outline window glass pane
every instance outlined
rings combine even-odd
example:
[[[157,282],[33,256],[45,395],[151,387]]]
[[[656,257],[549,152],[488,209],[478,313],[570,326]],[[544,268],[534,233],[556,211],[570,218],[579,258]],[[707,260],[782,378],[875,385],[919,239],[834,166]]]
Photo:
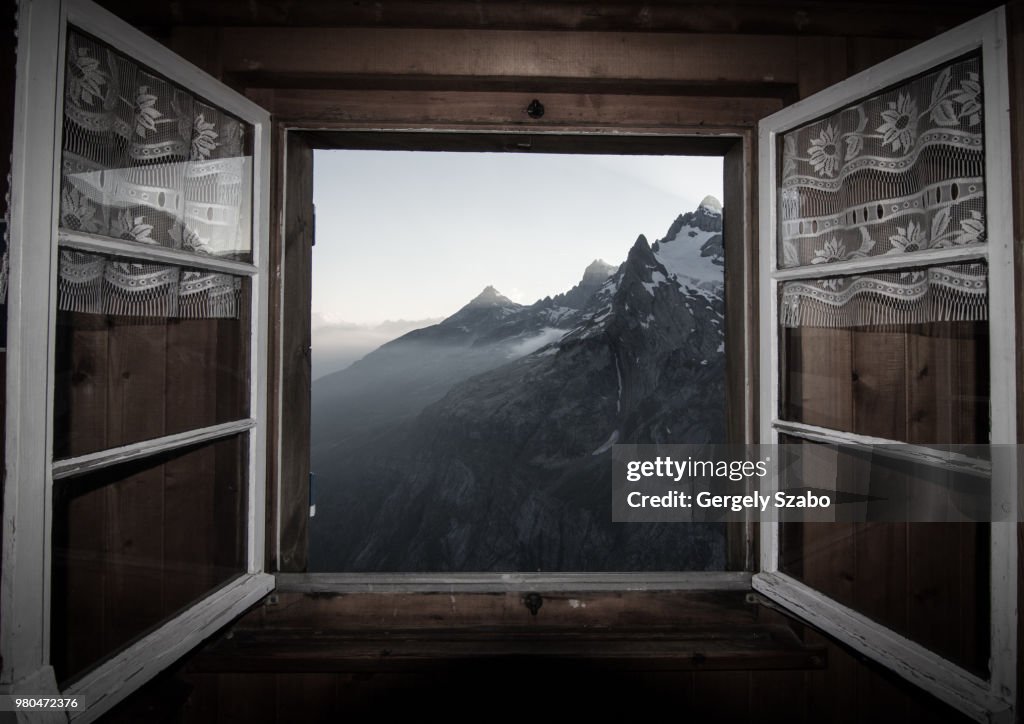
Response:
[[[780,569],[826,595],[983,677],[987,676],[989,651],[989,576],[990,524],[967,522],[836,522],[832,523],[784,523],[780,525]],[[837,481],[841,490],[861,489],[870,494],[892,480],[893,471],[883,458],[849,454],[841,448],[784,437],[780,442],[803,447],[803,475],[810,485],[829,487],[829,481]]]
[[[54,415],[54,457],[60,459],[248,417],[248,371],[250,324],[248,312],[249,279],[214,275],[163,265],[142,265],[64,250],[62,254],[55,364]],[[150,287],[144,294],[126,293],[106,282],[112,276]],[[166,315],[172,307],[179,314],[203,314],[200,318]],[[88,270],[67,272],[68,265]]]
[[[922,444],[983,444],[989,441],[989,377],[987,307],[983,264],[974,264],[782,284],[781,297],[781,379],[780,416],[786,420],[900,441]],[[941,279],[957,279],[951,287]],[[973,284],[982,288],[963,289]]]
[[[68,35],[66,54],[60,228],[245,261],[251,260],[252,126],[230,115],[98,41],[73,30]]]
[[[980,56],[965,57],[782,135],[782,175],[779,187],[779,227],[778,264],[782,268],[834,262],[882,254],[903,254],[929,249],[978,244],[986,240],[984,189],[984,135]]]
[[[726,524],[614,523],[611,508],[611,452],[616,443],[725,443],[727,427],[723,227],[729,211],[713,196],[722,178],[721,160],[677,157],[381,152],[318,153],[315,188],[327,202],[317,205],[318,243],[313,252],[313,354],[311,467],[316,515],[310,519],[310,570],[358,572],[495,572],[723,570],[727,555]],[[637,179],[660,179],[656,195]]]
[[[246,465],[247,435],[242,435],[54,482],[51,657],[59,682],[72,679],[246,569]]]

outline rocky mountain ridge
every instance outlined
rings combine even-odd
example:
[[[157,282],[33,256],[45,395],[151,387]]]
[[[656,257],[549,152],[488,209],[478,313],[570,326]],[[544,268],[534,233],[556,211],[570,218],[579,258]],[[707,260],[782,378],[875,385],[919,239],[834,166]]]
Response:
[[[380,571],[654,570],[717,568],[724,564],[724,532],[719,526],[617,525],[610,522],[610,449],[617,442],[717,442],[725,439],[723,254],[721,206],[708,198],[696,210],[676,218],[665,237],[651,245],[640,236],[618,269],[596,260],[571,291],[527,305],[517,305],[490,287],[448,319],[388,343],[314,392],[313,457],[318,509],[311,535],[312,568],[323,570]]]

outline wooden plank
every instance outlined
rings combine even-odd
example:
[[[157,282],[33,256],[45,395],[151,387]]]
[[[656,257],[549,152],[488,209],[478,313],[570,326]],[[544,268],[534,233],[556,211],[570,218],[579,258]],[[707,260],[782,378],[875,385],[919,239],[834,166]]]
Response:
[[[216,343],[211,352],[212,369],[214,381],[215,418],[219,423],[250,417],[254,413],[249,408],[250,367],[249,362],[249,335],[251,314],[248,290],[248,280],[244,280],[241,295],[241,307],[238,319],[226,319],[210,320],[215,331]]]
[[[107,560],[107,625],[104,632],[104,654],[116,650],[161,619],[163,548],[162,530],[163,508],[163,471],[161,467],[140,463],[125,471],[119,471],[117,481],[110,484],[106,526],[108,535]],[[129,443],[161,436],[165,430],[167,329],[165,321],[130,318],[111,318],[108,346],[108,445]]]
[[[731,83],[797,83],[798,77],[794,39],[784,36],[656,33],[574,32],[436,29],[428,32],[419,29],[236,27],[222,29],[221,58],[223,73],[237,76],[249,73],[311,77],[352,76],[420,76],[541,79],[560,78],[600,78],[636,81],[701,82],[722,86]]]
[[[166,43],[171,50],[194,65],[218,79],[223,79],[223,74],[220,53],[220,29],[216,27],[198,27],[192,26],[187,28],[175,27],[170,29]]]
[[[892,440],[905,440],[907,427],[907,374],[908,358],[906,334],[898,331],[879,331],[869,328],[859,328],[852,334],[853,369],[851,374],[853,394],[852,427],[853,431],[872,436]]]
[[[543,606],[537,616],[531,616],[524,604],[522,592],[498,593],[410,593],[308,594],[279,591],[276,600],[264,606],[238,625],[242,628],[306,628],[312,620],[323,630],[370,631],[388,628],[517,627],[533,630],[539,627],[571,626],[585,628],[696,626],[704,624],[750,624],[757,608],[747,602],[744,591],[590,592],[543,593]]]
[[[166,400],[165,418],[167,435],[213,425],[227,420],[218,418],[217,411],[218,386],[215,381],[219,367],[216,353],[219,339],[217,320],[199,319],[168,320],[167,331]],[[230,419],[236,419],[245,415],[238,415]]]
[[[68,677],[92,664],[105,652],[104,639],[108,621],[107,579],[110,573],[107,556],[108,548],[108,487],[95,485],[86,490],[69,491],[58,488],[55,497],[53,536],[52,604],[51,611],[51,659],[58,681],[65,681]]]
[[[853,373],[853,342],[850,330],[804,328],[786,330],[785,388],[787,417],[804,423],[850,430],[853,415],[854,402],[851,381]],[[856,568],[853,527],[847,523],[807,523],[802,525],[802,540],[796,552],[786,538],[782,541],[787,549],[787,559],[798,558],[801,580],[838,600],[851,601],[853,597]],[[813,457],[806,457],[804,475],[809,478],[836,479],[839,463],[835,456],[820,448],[807,448],[807,454],[813,449]],[[798,526],[787,526],[786,535],[795,537]],[[817,472],[812,474],[810,465],[824,466]]]
[[[215,487],[218,482],[214,476],[214,449],[207,445],[170,458],[164,465],[164,505],[162,525],[165,554],[164,566],[163,609],[165,615],[179,609],[192,602],[218,582],[214,568],[214,544],[216,527],[230,522],[218,522],[214,514],[215,504]]]
[[[313,202],[313,153],[308,144],[297,134],[289,134],[288,139],[285,187],[287,195],[284,212],[284,241],[282,318],[289,321],[282,327],[281,396],[288,403],[281,408],[281,484],[279,503],[280,547],[279,570],[297,572],[306,570],[308,564],[309,476],[311,361],[310,353],[311,341],[310,317],[313,237],[314,231]]]
[[[748,244],[748,234],[752,218],[748,213],[747,201],[746,148],[743,140],[736,140],[726,153],[723,162],[723,246],[726,260],[725,279],[725,331],[727,442],[734,444],[753,443],[754,413],[752,408],[753,390],[750,372],[753,366],[748,347],[754,329],[747,283],[751,275],[752,254]],[[727,522],[727,570],[753,570],[752,528],[749,522]]]
[[[834,330],[814,328],[785,330],[794,339],[794,347],[799,344],[799,355],[787,362],[787,383],[793,385],[793,391],[798,397],[787,399],[788,418],[802,423],[837,429],[850,429],[854,411],[854,396],[851,382],[853,374],[853,343],[851,333],[847,330]]]
[[[304,631],[239,629],[210,646],[189,665],[197,671],[275,671],[286,672],[393,671],[432,670],[445,661],[476,661],[483,664],[525,657],[541,662],[585,662],[589,669],[669,671],[747,671],[755,669],[805,669],[823,665],[822,651],[803,646],[787,626],[760,625],[722,629],[703,627],[694,630],[646,631],[642,629],[590,632],[577,629],[515,632],[447,629],[438,631],[396,630],[358,634],[335,631]]]
[[[149,629],[163,618],[163,534],[164,472],[160,465],[146,467],[140,463],[135,469],[116,481],[108,484],[109,496],[106,525],[109,543],[105,553],[107,572],[105,599],[106,605],[106,624],[104,632],[104,655],[110,654]]]
[[[910,48],[917,44],[914,40],[903,38],[851,37],[847,39],[848,53],[849,73],[853,74],[865,70]],[[981,13],[983,9],[979,8],[963,20],[965,21],[974,17]]]
[[[908,526],[909,562],[908,593],[909,637],[981,675],[986,674],[988,658],[988,533],[975,524],[947,523],[915,523]],[[982,442],[979,416],[987,426],[987,406],[982,402],[988,398],[987,355],[983,355],[979,365],[978,352],[987,348],[986,324],[932,323],[916,330],[908,339],[909,439],[961,445]]]
[[[536,30],[597,30],[724,33],[741,32],[843,36],[850,35],[895,35],[926,39],[996,5],[995,0],[985,0],[967,7],[947,1],[934,3],[910,2],[895,4],[872,1],[812,4],[805,2],[732,2],[715,6],[693,0],[678,2],[635,2],[631,0],[535,2],[507,0],[468,3],[461,0],[383,0],[370,4],[312,0],[291,4],[255,3],[238,0],[223,0],[213,5],[195,0],[183,0],[172,5],[142,5],[125,0],[104,0],[101,4],[136,24],[148,27],[169,27],[184,33],[206,29],[192,26],[176,27],[186,20],[213,26],[237,26],[254,25],[425,28],[466,28]]]
[[[781,108],[783,102],[777,97],[729,97],[691,94],[653,95],[616,93],[613,88],[597,93],[548,92],[542,95],[546,115],[539,122],[528,118],[524,110],[538,93],[534,89],[511,91],[382,90],[274,89],[262,97],[277,119],[292,124],[318,128],[368,124],[376,128],[399,124],[423,127],[451,124],[489,124],[533,130],[563,129],[585,126],[627,128],[632,127],[673,126],[697,131],[719,128],[753,127],[758,119]]]
[[[211,573],[219,583],[247,569],[247,548],[248,532],[246,528],[248,504],[248,465],[244,453],[248,448],[248,438],[251,432],[218,441],[212,445],[212,457],[208,480],[213,489],[213,501],[212,520],[214,528],[211,544]]]
[[[805,98],[843,79],[849,75],[847,67],[847,43],[845,38],[833,38],[818,36],[800,36],[797,41],[799,79],[798,84],[799,98]]]
[[[907,427],[907,371],[908,359],[906,335],[900,332],[878,331],[863,327],[853,333],[853,377],[854,408],[851,428],[857,432],[891,440],[905,440]],[[843,602],[869,617],[901,632],[906,632],[908,623],[907,600],[907,527],[906,523],[869,522],[854,525],[855,550],[854,597]],[[880,474],[878,465],[869,457],[854,464],[849,474],[869,481]],[[872,492],[870,484],[865,492]]]
[[[108,437],[107,446],[112,447],[163,436],[165,416],[166,327],[163,321],[144,320],[122,317],[112,317],[108,341],[107,382]]]
[[[67,360],[67,380],[63,392],[64,398],[55,400],[55,436],[55,458],[69,457],[106,448],[108,421],[107,398],[109,382],[107,370],[109,335],[109,326],[105,317],[96,315],[65,313],[60,315],[65,324],[58,324],[58,336],[66,342],[58,345],[58,360]],[[58,409],[64,414],[57,417]],[[63,436],[65,444],[59,444]]]

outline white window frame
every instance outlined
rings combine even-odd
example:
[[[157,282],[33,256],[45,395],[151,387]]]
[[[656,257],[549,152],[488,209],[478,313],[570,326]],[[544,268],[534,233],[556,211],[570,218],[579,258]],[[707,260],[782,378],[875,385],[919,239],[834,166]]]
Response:
[[[1016,444],[1016,339],[1014,321],[1014,279],[1007,40],[1004,8],[999,8],[911,49],[762,120],[759,127],[759,203],[761,348],[760,440],[776,445],[780,433],[809,440],[868,445],[891,441],[778,420],[780,388],[778,298],[779,284],[785,280],[867,272],[894,268],[976,260],[988,262],[991,370],[991,444]],[[985,108],[985,167],[987,243],[969,248],[935,249],[909,255],[881,256],[794,269],[777,268],[777,144],[784,133],[979,48],[982,56]],[[1017,640],[1017,522],[991,523],[991,641],[990,678],[984,680],[779,570],[779,523],[761,523],[761,571],[753,577],[753,588],[805,620],[979,721],[1012,721],[1016,692]],[[1017,511],[1016,471],[993,470],[993,507]],[[923,446],[904,445],[907,455],[926,458],[934,452]]]
[[[12,172],[6,439],[6,477],[3,524],[3,578],[0,587],[0,656],[0,693],[79,696],[81,706],[66,713],[68,721],[90,722],[273,589],[275,579],[264,571],[268,306],[268,243],[270,183],[270,116],[266,111],[88,0],[22,0],[19,4],[17,74]],[[56,292],[58,245],[249,276],[251,299],[249,418],[54,462],[52,456]],[[52,497],[54,479],[240,433],[247,433],[247,572],[219,588],[149,634],[104,661],[60,692],[49,660]],[[188,253],[58,231],[65,46],[68,25],[75,26],[254,126],[252,264],[206,258]]]

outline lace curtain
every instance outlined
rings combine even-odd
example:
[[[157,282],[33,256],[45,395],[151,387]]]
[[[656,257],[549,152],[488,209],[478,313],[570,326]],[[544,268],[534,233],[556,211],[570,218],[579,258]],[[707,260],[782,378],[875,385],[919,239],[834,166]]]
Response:
[[[921,250],[973,245],[985,243],[984,148],[981,65],[978,57],[967,57],[786,134],[783,138],[782,177],[779,193],[779,267],[793,268],[880,255],[911,255]],[[833,326],[985,319],[987,303],[987,277],[985,264],[962,264],[919,270],[783,283],[780,300],[784,324]]]
[[[73,32],[68,35],[64,106],[60,228],[191,252],[197,255],[248,260],[251,247],[250,214],[251,192],[250,127],[90,37]],[[60,250],[57,306],[68,311],[149,316],[218,317],[237,316],[241,279],[232,275],[154,263],[140,263],[64,248]]]

